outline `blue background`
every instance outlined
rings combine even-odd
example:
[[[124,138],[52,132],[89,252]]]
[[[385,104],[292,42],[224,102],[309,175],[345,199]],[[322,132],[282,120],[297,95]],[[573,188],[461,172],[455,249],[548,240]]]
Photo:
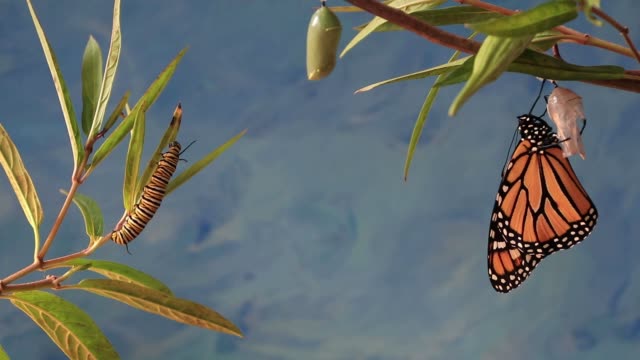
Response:
[[[73,301],[93,316],[124,359],[443,359],[636,359],[640,353],[640,278],[638,230],[640,164],[637,159],[638,95],[580,83],[563,83],[583,96],[589,122],[584,137],[588,160],[571,158],[576,172],[597,205],[601,216],[593,234],[580,246],[547,259],[521,287],[506,296],[493,291],[486,276],[486,251],[489,216],[517,115],[528,111],[540,83],[527,76],[509,73],[474,96],[453,119],[445,114],[460,86],[443,89],[429,118],[407,184],[401,179],[408,138],[432,79],[400,83],[355,96],[353,91],[370,83],[444,63],[452,53],[412,34],[396,32],[373,35],[339,62],[332,76],[320,82],[306,81],[305,47],[307,23],[318,1],[124,1],[122,8],[123,49],[114,90],[114,102],[128,89],[135,100],[182,47],[191,45],[172,81],[148,114],[145,162],[164,130],[178,101],[183,102],[184,114],[179,140],[183,143],[198,140],[184,155],[193,162],[244,128],[250,132],[212,166],[167,198],[147,230],[130,246],[133,256],[109,243],[94,255],[135,266],[166,282],[178,295],[213,307],[242,328],[245,340],[178,324],[93,295],[68,291],[57,294]],[[52,81],[24,2],[0,0],[0,120],[18,146],[46,211],[42,233],[47,234],[64,199],[57,190],[68,188],[72,166],[67,134]],[[110,34],[112,3],[108,1],[66,1],[35,1],[35,6],[67,81],[78,115],[81,109],[80,63],[87,39],[92,33],[106,53]],[[31,231],[4,175],[0,177],[0,276],[6,276],[32,261]],[[5,302],[0,307],[0,342],[14,359],[61,359],[65,357],[24,314]],[[122,215],[121,189],[126,145],[121,145],[79,190],[99,201],[109,229]],[[79,212],[72,207],[49,254],[57,256],[82,249],[87,242]],[[563,57],[579,64],[616,64],[638,69],[632,60],[594,48],[562,44]],[[605,10],[629,27],[636,42],[640,42],[637,1],[603,2]],[[608,27],[598,28],[580,18],[569,25],[620,44],[620,34]],[[367,20],[364,14],[339,14],[344,28],[341,48],[356,33],[350,28]]]

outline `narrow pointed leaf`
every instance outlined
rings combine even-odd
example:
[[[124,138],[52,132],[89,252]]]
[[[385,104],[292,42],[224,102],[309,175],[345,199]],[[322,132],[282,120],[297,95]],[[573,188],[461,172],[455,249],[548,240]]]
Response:
[[[126,159],[123,192],[124,207],[130,213],[137,200],[137,198],[135,193],[137,185],[140,163],[144,144],[145,128],[145,124],[146,120],[144,111],[139,111],[134,121],[134,125],[132,130]]]
[[[454,69],[448,73],[440,75],[433,86],[436,87],[442,87],[451,85],[463,82],[467,80],[470,76],[472,72],[475,59],[475,55],[467,57],[462,65]]]
[[[407,182],[409,171],[415,150],[419,141],[429,113],[438,93],[440,88],[435,86],[435,83],[431,88],[420,111],[412,132],[409,145],[407,151],[404,168],[404,181]],[[456,50],[449,60],[449,63],[455,62],[461,53]],[[435,82],[437,82],[446,75],[444,74],[438,76]],[[474,33],[468,38],[472,38],[476,35]]]
[[[432,86],[422,106],[412,132],[409,145],[407,151],[404,168],[404,181],[407,182],[409,171],[414,153],[422,133],[428,115],[439,91],[439,87]]]
[[[175,140],[177,136],[180,127],[182,115],[182,108],[180,103],[175,110],[170,123],[165,132],[161,140],[158,144],[154,152],[147,165],[143,174],[138,182],[138,185],[136,191],[136,199],[141,195],[145,185],[149,182],[151,177],[157,166],[162,156],[163,150],[168,147],[169,143]]]
[[[82,129],[85,135],[89,134],[99,98],[102,79],[102,70],[103,62],[101,49],[98,44],[92,36],[90,36],[84,51],[82,62],[82,70],[81,74],[82,82]]]
[[[549,79],[560,80],[612,80],[625,78],[624,68],[617,66],[610,65],[592,66],[582,66],[571,64],[548,55],[527,49],[509,66],[507,71],[514,72],[525,73]]]
[[[97,325],[84,311],[75,305],[53,294],[41,291],[27,291],[12,294],[8,296],[13,305],[20,309],[40,327],[69,358],[74,359],[118,359],[119,356],[111,344]]]
[[[1,344],[0,346],[0,360],[10,360],[10,358],[2,346]]]
[[[521,53],[526,49],[534,35],[528,35],[520,37],[498,37],[489,35],[484,41],[475,57],[473,70],[470,77],[449,108],[449,116],[455,115],[459,108],[476,92],[485,85],[496,80]]]
[[[460,59],[434,67],[409,74],[403,75],[395,78],[389,79],[372,84],[359,89],[354,92],[359,93],[369,91],[374,89],[380,86],[408,80],[415,80],[437,75],[444,74],[449,72],[463,65],[464,63],[469,57],[464,58]]]
[[[130,283],[115,280],[97,279],[86,279],[75,285],[68,286],[67,288],[81,289],[98,295],[116,300],[141,310],[162,316],[174,321],[207,329],[243,337],[242,332],[231,322],[215,311],[200,304],[188,300],[177,298],[162,292]]]
[[[70,140],[74,162],[74,167],[78,167],[84,156],[84,149],[81,142],[81,138],[75,113],[67,87],[61,73],[54,53],[50,46],[45,34],[41,26],[31,2],[31,0],[26,0],[33,21],[50,71],[59,100],[67,128],[68,134]]]
[[[167,187],[166,192],[167,195],[180,186],[215,160],[220,155],[230,147],[246,133],[248,129],[245,129],[230,139],[222,145],[213,151],[181,173],[170,182]]]
[[[517,13],[511,16],[507,16],[469,25],[470,28],[476,31],[496,36],[515,37],[529,35],[534,35],[539,32],[544,31],[563,24],[576,18],[578,14],[576,1],[557,1],[553,0],[539,5],[529,10]]]
[[[96,134],[102,127],[107,105],[110,97],[119,61],[122,44],[120,22],[120,0],[115,0],[114,4],[112,20],[112,29],[109,52],[107,56],[107,61],[105,66],[104,77],[102,80],[99,98],[92,123],[89,138]]]
[[[109,130],[115,123],[120,116],[122,116],[124,108],[126,107],[130,94],[129,90],[123,96],[110,115],[108,119],[104,124],[103,129]]]
[[[37,194],[35,186],[21,159],[19,152],[3,126],[0,123],[0,163],[3,168],[29,223],[32,227],[34,232],[37,243],[39,240],[39,227],[43,218],[43,212],[39,198]]]
[[[75,259],[67,261],[63,264],[56,266],[56,267],[79,266],[89,266],[87,270],[100,274],[110,279],[131,283],[159,291],[172,296],[171,290],[162,282],[148,274],[136,269],[120,263],[102,260],[89,259],[83,258],[85,259]]]
[[[86,232],[89,237],[93,241],[102,236],[103,232],[104,222],[103,216],[100,208],[97,202],[88,196],[76,192],[72,200],[82,214],[85,224]],[[67,195],[68,193],[61,189],[60,193]]]
[[[379,27],[387,22],[387,20],[379,17],[375,17],[359,32],[355,35],[353,39],[348,43],[340,55],[340,58],[344,57],[346,53],[371,34]],[[415,0],[396,0],[389,3],[388,6],[394,8],[401,9],[405,8],[415,2]],[[447,0],[435,0],[421,6],[426,6],[426,8],[433,8],[445,2]]]
[[[459,24],[469,24],[496,18],[500,17],[504,17],[504,15],[487,10],[470,6],[456,6],[439,9],[434,9],[429,5],[423,5],[414,7],[406,12],[416,18],[434,26],[441,26]],[[390,22],[385,22],[373,30],[375,32],[397,31],[405,29],[400,26]],[[354,29],[361,30],[365,28],[367,24],[363,24]]]
[[[97,165],[109,155],[113,150],[124,138],[133,126],[133,121],[140,110],[146,111],[155,101],[162,91],[166,86],[173,75],[177,66],[187,50],[186,48],[179,52],[179,53],[146,90],[145,94],[141,97],[131,111],[113,132],[97,150],[94,154],[88,172],[93,171]],[[142,108],[144,103],[144,110]]]

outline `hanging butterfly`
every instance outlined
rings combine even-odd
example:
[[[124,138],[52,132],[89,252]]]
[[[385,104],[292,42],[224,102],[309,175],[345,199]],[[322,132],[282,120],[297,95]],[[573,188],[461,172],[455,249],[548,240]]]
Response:
[[[518,117],[521,139],[504,171],[491,217],[489,236],[488,257],[489,278],[495,290],[501,292],[507,292],[519,286],[542,259],[556,251],[569,248],[585,239],[592,231],[596,223],[598,215],[596,207],[580,183],[562,149],[559,144],[567,139],[559,139],[548,124],[540,117],[533,115],[529,113]]]

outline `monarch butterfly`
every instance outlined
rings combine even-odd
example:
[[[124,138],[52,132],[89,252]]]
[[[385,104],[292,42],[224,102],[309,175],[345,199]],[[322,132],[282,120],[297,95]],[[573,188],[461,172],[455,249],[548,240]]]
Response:
[[[342,27],[338,18],[326,5],[326,1],[322,0],[322,5],[312,16],[308,27],[307,40],[307,75],[309,80],[319,80],[324,78],[330,74],[334,68],[336,63],[336,54],[341,34]]]
[[[135,239],[143,230],[147,224],[152,218],[160,206],[165,194],[166,187],[170,179],[176,170],[179,159],[181,147],[180,143],[176,141],[170,143],[168,151],[162,154],[162,158],[158,163],[157,167],[150,179],[148,184],[145,185],[140,199],[131,212],[126,217],[122,226],[119,230],[112,232],[111,239],[118,244],[127,246],[128,251],[128,243]]]
[[[579,153],[582,159],[586,158],[584,147],[582,140],[581,134],[586,124],[586,120],[581,97],[574,92],[566,88],[556,87],[547,100],[547,109],[550,117],[557,127],[557,133],[560,138],[567,139],[560,144],[563,150],[563,156],[568,157]],[[578,120],[584,120],[582,129],[578,130]]]
[[[519,286],[542,259],[556,251],[572,247],[587,237],[594,228],[598,216],[597,209],[579,181],[559,144],[562,142],[542,118],[529,114],[518,116],[521,139],[503,173],[492,214],[490,224],[488,254],[488,274],[494,290],[505,293]]]

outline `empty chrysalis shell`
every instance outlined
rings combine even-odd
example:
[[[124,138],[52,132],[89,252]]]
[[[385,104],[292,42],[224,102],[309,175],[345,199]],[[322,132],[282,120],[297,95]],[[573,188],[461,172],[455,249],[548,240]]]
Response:
[[[309,80],[319,80],[324,78],[330,74],[334,68],[336,63],[336,55],[342,28],[338,17],[327,7],[323,1],[321,6],[312,16],[309,24],[307,36],[307,74]]]
[[[577,125],[579,120],[586,121],[581,97],[569,89],[560,87],[556,87],[548,98],[547,105],[547,110],[550,116],[557,128],[557,133],[560,140],[569,139],[560,143],[565,157],[569,157],[576,154],[580,155],[582,159],[586,158],[584,147],[581,136],[581,130],[582,126]]]

